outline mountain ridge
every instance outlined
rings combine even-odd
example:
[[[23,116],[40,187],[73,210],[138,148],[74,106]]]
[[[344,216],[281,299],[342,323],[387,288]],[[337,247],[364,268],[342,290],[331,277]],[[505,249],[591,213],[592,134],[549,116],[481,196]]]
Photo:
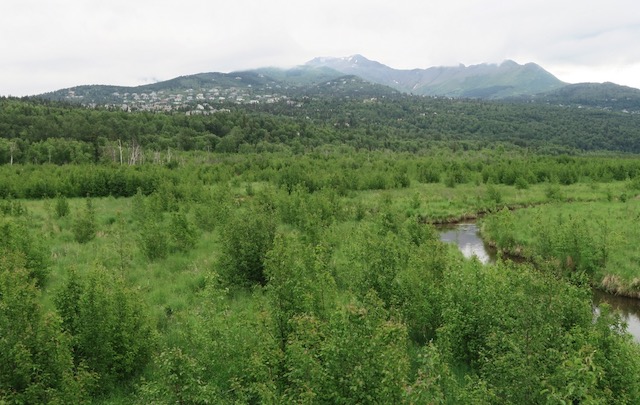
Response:
[[[534,95],[530,97],[522,97],[521,100],[540,103],[570,105],[581,107],[593,107],[626,112],[635,111],[640,111],[640,90],[632,87],[620,85],[610,82],[602,83],[582,83],[570,84],[559,89],[546,93]]]
[[[334,58],[330,57],[313,58],[305,65],[317,67],[328,67],[346,74],[353,74],[376,83],[386,85],[400,91],[418,95],[497,99],[523,95],[531,95],[554,90],[567,85],[537,64],[531,63],[521,65],[511,60],[506,60],[499,64],[486,63],[467,66],[461,64],[456,67],[438,66],[422,69],[395,69],[357,54],[349,57]]]
[[[357,54],[346,57],[317,57],[301,65],[289,69],[270,67],[227,73],[212,72],[181,76],[169,80],[137,86],[83,85],[43,94],[37,97],[53,100],[69,101],[91,106],[118,106],[125,110],[178,111],[193,109],[216,110],[215,106],[231,102],[238,104],[272,102],[299,96],[345,97],[371,97],[387,96],[396,92],[425,96],[495,100],[510,102],[529,102],[624,110],[640,111],[640,90],[611,83],[589,83],[569,84],[561,81],[538,64],[530,62],[522,65],[512,60],[506,60],[500,63],[485,63],[467,66],[439,66],[422,69],[396,69]]]

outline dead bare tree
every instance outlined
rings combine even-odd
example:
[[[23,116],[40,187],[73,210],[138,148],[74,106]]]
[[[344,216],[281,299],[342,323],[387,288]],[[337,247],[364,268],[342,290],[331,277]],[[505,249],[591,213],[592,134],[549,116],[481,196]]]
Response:
[[[120,165],[124,164],[123,163],[123,153],[122,144],[120,139],[118,139],[118,143],[120,158]]]
[[[131,144],[129,161],[129,165],[135,165],[137,164],[141,154],[141,149],[139,144],[137,144],[135,140],[131,140]]]
[[[14,141],[12,141],[9,143],[10,157],[10,165],[13,165],[14,157],[14,152],[16,149],[16,145]]]

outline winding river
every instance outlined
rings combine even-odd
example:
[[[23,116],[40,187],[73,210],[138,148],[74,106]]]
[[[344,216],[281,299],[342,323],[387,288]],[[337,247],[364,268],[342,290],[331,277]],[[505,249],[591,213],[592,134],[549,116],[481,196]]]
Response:
[[[461,223],[455,225],[440,227],[440,240],[444,242],[456,244],[465,257],[469,258],[476,256],[478,260],[485,264],[494,262],[496,258],[495,251],[488,247],[482,240],[479,235],[478,229],[476,223]],[[640,343],[640,300],[612,295],[598,290],[593,289],[593,303],[596,312],[600,303],[606,303],[610,305],[612,309],[618,312],[622,318],[628,325],[628,330],[634,338],[636,342]]]

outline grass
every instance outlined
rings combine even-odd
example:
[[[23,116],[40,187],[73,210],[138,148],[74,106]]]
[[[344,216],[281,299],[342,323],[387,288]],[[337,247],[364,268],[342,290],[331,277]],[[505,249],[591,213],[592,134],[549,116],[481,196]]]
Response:
[[[540,239],[544,234],[557,245],[565,239],[569,245],[572,239],[581,241],[582,245],[590,250],[581,254],[592,256],[591,260],[597,261],[597,269],[594,275],[594,280],[597,286],[612,293],[640,298],[640,252],[637,248],[640,242],[640,199],[634,198],[625,202],[619,201],[599,201],[549,204],[527,209],[517,210],[512,213],[514,225],[510,229],[515,244],[524,256],[532,258],[541,254]],[[488,229],[484,236],[494,240],[505,230]],[[562,257],[559,262],[564,263],[568,260],[575,261],[576,257]],[[565,249],[565,256],[573,255],[570,249]],[[486,225],[490,224],[490,218],[487,218]]]
[[[159,314],[169,308],[180,310],[193,304],[193,293],[202,287],[207,273],[215,267],[220,244],[218,231],[201,232],[196,247],[188,253],[174,253],[163,259],[149,262],[137,246],[138,230],[132,214],[132,198],[93,198],[98,231],[95,239],[85,244],[75,242],[72,230],[74,216],[84,207],[85,199],[69,199],[70,216],[56,219],[54,212],[54,200],[22,201],[29,213],[29,224],[50,251],[51,267],[47,291],[56,291],[63,283],[67,269],[74,268],[80,273],[91,266],[101,266],[110,271],[121,271],[121,259],[118,246],[122,246],[126,259],[124,276],[129,284],[137,286],[143,290],[150,306]],[[341,198],[342,206],[355,217],[358,210],[362,210],[367,217],[387,204],[390,210],[408,218],[420,217],[429,222],[448,222],[475,217],[480,213],[499,209],[505,206],[517,207],[549,203],[548,184],[539,184],[520,190],[512,186],[477,184],[459,184],[452,188],[441,183],[425,184],[413,181],[409,188],[352,192]],[[620,195],[627,190],[625,181],[605,184],[579,183],[568,186],[558,186],[560,198],[565,201],[603,201],[603,207],[616,207],[621,210],[615,221],[617,234],[632,231],[623,229],[630,214],[622,207],[634,207],[638,201],[619,204],[605,202],[612,195]],[[627,280],[638,276],[633,268],[640,260],[631,249],[626,255],[617,255],[610,265],[624,269],[615,273]],[[250,187],[243,183],[232,189],[237,204],[270,187],[265,183],[253,183]],[[335,241],[341,241],[337,235],[352,232],[355,225],[348,221],[334,225],[331,238]],[[570,205],[554,204],[545,207],[552,216],[555,210],[571,212],[580,204],[574,203]],[[536,211],[521,210],[517,221],[530,221],[524,213]],[[493,187],[500,200],[489,199],[489,187]],[[118,215],[125,221],[122,230],[118,230]],[[626,238],[633,243],[640,235],[631,235]],[[517,238],[526,242],[527,234],[522,232]],[[50,294],[44,294],[45,300],[50,306]],[[342,258],[337,257],[338,265]]]
[[[56,291],[62,287],[68,270],[73,268],[81,275],[92,267],[101,267],[106,271],[121,272],[129,285],[137,286],[142,292],[153,312],[157,317],[161,317],[169,308],[173,311],[179,311],[194,305],[198,295],[193,293],[201,290],[206,282],[206,276],[214,266],[217,256],[219,240],[217,233],[201,233],[195,248],[187,253],[174,253],[161,260],[149,261],[138,248],[138,226],[131,217],[131,199],[121,198],[95,198],[93,202],[96,213],[96,221],[98,230],[94,239],[84,244],[75,241],[72,231],[74,216],[85,204],[85,199],[70,199],[70,216],[57,219],[53,213],[51,201],[23,201],[29,212],[29,222],[33,231],[38,233],[40,241],[49,249],[50,271],[43,299],[46,308],[52,309],[52,298]],[[120,231],[117,216],[122,215],[124,223]]]
[[[613,182],[604,184],[594,183],[577,183],[566,186],[562,186],[545,183],[532,185],[525,189],[518,189],[514,186],[478,184],[471,183],[459,184],[452,188],[440,183],[432,183],[426,184],[413,182],[409,188],[400,189],[365,191],[356,193],[352,200],[360,203],[369,210],[379,206],[384,199],[391,200],[393,210],[405,213],[407,217],[414,216],[420,216],[428,222],[440,223],[455,222],[463,219],[476,218],[478,214],[498,210],[504,207],[523,207],[543,204],[551,202],[605,201],[612,196],[618,196],[627,191],[627,182]],[[557,190],[555,195],[551,199],[549,195],[553,190]],[[492,199],[489,189],[495,190]]]
[[[168,346],[185,338],[183,329],[211,313],[218,318],[217,322],[237,329],[224,330],[238,339],[250,330],[241,330],[246,323],[260,324],[265,315],[263,290],[235,290],[230,294],[216,294],[215,273],[221,245],[219,224],[210,232],[200,231],[195,247],[186,252],[173,252],[163,259],[148,260],[139,247],[140,228],[134,214],[134,198],[94,198],[93,203],[96,215],[97,231],[94,239],[84,244],[76,242],[72,230],[75,216],[85,207],[85,199],[69,199],[70,215],[59,219],[54,214],[54,200],[20,201],[28,210],[28,222],[31,229],[46,247],[50,255],[50,273],[42,297],[46,308],[53,309],[53,296],[64,284],[67,272],[71,267],[81,274],[96,267],[107,271],[121,273],[127,283],[140,291],[159,333],[161,342]],[[353,297],[349,289],[362,270],[353,264],[354,249],[358,248],[358,234],[377,213],[387,209],[399,221],[413,220],[418,216],[426,222],[444,222],[473,217],[505,207],[536,207],[513,211],[519,243],[531,247],[535,245],[536,218],[582,215],[595,224],[606,220],[611,226],[612,243],[611,258],[600,277],[609,283],[630,286],[639,276],[640,254],[633,249],[640,241],[640,227],[628,227],[629,217],[640,221],[640,200],[619,201],[619,196],[629,192],[627,183],[619,182],[602,184],[578,183],[568,186],[538,184],[522,190],[512,186],[468,183],[449,187],[443,184],[424,184],[413,181],[408,188],[351,192],[338,198],[340,208],[345,212],[319,231],[319,239],[331,246],[333,254],[330,265],[338,290],[336,306],[345,307]],[[278,203],[288,196],[269,182],[236,183],[230,188],[232,210],[272,192]],[[202,203],[185,200],[179,202],[180,208],[195,223],[195,207]],[[134,395],[125,390],[105,400],[111,403],[125,403]],[[454,368],[452,372],[458,379],[467,374],[467,370]],[[308,207],[320,207],[310,198],[302,202]],[[294,226],[280,224],[280,231],[290,232]],[[164,213],[164,220],[167,224],[170,213]]]

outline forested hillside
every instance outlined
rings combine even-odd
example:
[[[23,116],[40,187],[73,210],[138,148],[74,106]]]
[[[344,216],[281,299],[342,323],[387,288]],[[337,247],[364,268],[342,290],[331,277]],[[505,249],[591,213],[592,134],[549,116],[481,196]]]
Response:
[[[606,83],[583,83],[568,85],[557,90],[518,99],[523,101],[578,107],[582,108],[586,107],[617,111],[637,113],[640,112],[640,90],[626,86],[621,86],[610,82]]]
[[[377,97],[370,93],[358,95],[346,80],[317,86],[315,91],[279,102],[240,106],[230,103],[214,113],[197,115],[144,113],[128,113],[103,109],[91,109],[34,100],[0,99],[0,163],[72,163],[120,161],[120,150],[126,149],[131,160],[142,151],[166,152],[170,150],[192,150],[225,152],[277,150],[308,151],[323,145],[346,146],[365,150],[381,149],[416,152],[438,146],[455,150],[491,148],[499,144],[515,145],[536,152],[551,154],[606,150],[633,153],[640,153],[640,115],[595,110],[524,104],[507,104],[487,102],[428,98],[383,94]]]

